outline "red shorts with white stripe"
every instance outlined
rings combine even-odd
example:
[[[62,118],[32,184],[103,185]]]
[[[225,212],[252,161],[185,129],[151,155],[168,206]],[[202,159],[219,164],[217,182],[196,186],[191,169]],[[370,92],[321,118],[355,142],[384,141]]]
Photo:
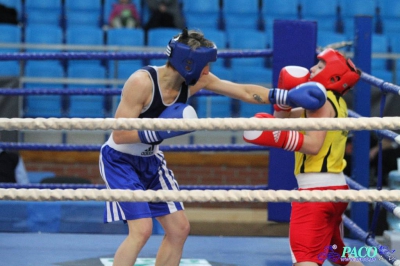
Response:
[[[290,222],[290,228],[289,237],[293,263],[304,262],[314,262],[321,266],[326,259],[340,265],[347,265],[349,261],[341,261],[341,257],[344,245],[343,238],[343,232],[342,215],[346,209],[348,204],[347,202],[292,202],[292,208]],[[298,189],[301,190],[339,190],[348,189],[347,185],[343,186],[320,187],[307,189]]]

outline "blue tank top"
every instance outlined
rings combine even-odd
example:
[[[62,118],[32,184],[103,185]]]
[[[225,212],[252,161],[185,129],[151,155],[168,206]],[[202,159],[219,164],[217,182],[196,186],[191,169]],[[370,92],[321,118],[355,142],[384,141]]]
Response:
[[[168,106],[164,105],[162,98],[162,94],[159,87],[158,80],[158,72],[154,67],[150,66],[146,66],[141,69],[148,72],[151,77],[154,89],[153,92],[152,100],[149,106],[146,111],[142,112],[139,116],[139,118],[156,118],[160,116],[160,115]],[[179,94],[173,103],[186,103],[188,99],[188,86],[184,83],[182,83]]]

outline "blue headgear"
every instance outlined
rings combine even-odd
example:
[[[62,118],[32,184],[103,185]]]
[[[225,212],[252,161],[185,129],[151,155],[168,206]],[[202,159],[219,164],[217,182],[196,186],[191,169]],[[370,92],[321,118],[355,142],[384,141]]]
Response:
[[[186,85],[194,85],[198,80],[204,67],[210,62],[216,61],[217,57],[217,48],[215,45],[212,47],[200,47],[194,50],[189,46],[183,43],[176,41],[179,39],[180,35],[176,38],[171,39],[167,47],[166,53],[169,57],[168,59],[171,64],[185,80]]]

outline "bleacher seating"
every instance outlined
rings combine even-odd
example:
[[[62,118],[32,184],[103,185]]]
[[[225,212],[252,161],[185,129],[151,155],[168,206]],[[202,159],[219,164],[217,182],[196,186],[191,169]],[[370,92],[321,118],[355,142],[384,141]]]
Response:
[[[11,24],[0,24],[0,42],[5,43],[16,44],[20,44],[21,40],[21,29],[19,26]],[[0,76],[19,76],[20,72],[20,65],[18,61],[0,61]],[[19,50],[18,48],[14,48],[10,47],[11,48],[0,48],[0,53],[13,52],[18,52]]]
[[[109,45],[118,46],[141,47],[145,45],[145,32],[141,29],[135,29],[121,28],[119,29],[109,29],[107,32],[106,44]],[[138,60],[123,60],[116,62],[113,60],[109,60],[108,64],[109,70],[109,77],[112,78],[124,79],[128,78],[133,71],[139,68],[144,65],[144,61],[140,59]]]
[[[266,49],[268,42],[267,37],[265,33],[257,30],[248,30],[244,31],[240,30],[231,29],[227,31],[229,47],[232,49],[240,50],[261,49]],[[265,58],[259,57],[255,58],[246,58],[246,60],[239,58],[231,58],[231,67],[247,67],[251,66],[258,67],[265,67]]]
[[[339,33],[332,31],[328,31],[320,30],[322,31],[318,31],[317,38],[317,46],[321,47],[325,47],[330,44],[343,42],[348,41],[349,41],[352,39],[349,37],[350,36],[343,33]]]
[[[69,100],[68,117],[88,117],[101,118],[106,116],[105,103],[105,96],[101,95],[73,95],[69,96]],[[74,64],[68,66],[67,73],[68,78],[87,79],[106,79],[106,73],[105,68],[99,65],[94,65]],[[68,88],[103,88],[106,86],[100,82],[98,84],[94,83],[87,84],[83,82],[80,84],[69,84]]]
[[[63,32],[61,28],[57,25],[47,24],[30,24],[25,27],[25,43],[30,44],[44,44],[63,45]],[[42,49],[28,48],[26,52],[60,52],[62,49]]]
[[[377,5],[380,9],[380,13],[382,17],[387,18],[398,18],[400,13],[400,2],[396,0],[375,0],[377,1]]]
[[[61,22],[63,13],[62,6],[62,0],[39,0],[41,1],[33,0],[25,0],[25,13],[24,11],[25,17],[25,21],[26,25],[39,24],[56,25],[61,26]]]
[[[197,100],[197,106],[196,111],[198,115],[199,118],[215,117],[222,118],[231,117],[231,107],[232,99],[228,97],[222,96],[207,96],[203,97],[198,97]]]
[[[384,34],[389,35],[399,35],[400,31],[400,26],[398,22],[398,18],[386,18],[382,19],[382,25]]]
[[[182,12],[185,19],[187,25],[189,29],[221,29],[221,19],[220,6],[219,0],[206,0],[198,1],[186,0],[182,0]]]
[[[257,113],[259,112],[272,113],[272,109],[271,105],[257,104],[253,104],[244,102],[240,102],[240,108],[239,117],[242,117],[247,118],[252,117]]]
[[[388,51],[389,45],[389,41],[387,36],[385,35],[377,34],[373,34],[372,37],[372,44],[371,48],[373,53],[387,53]],[[387,59],[381,58],[372,58],[371,65],[371,69],[375,69],[387,70],[389,69],[386,69],[387,65]]]
[[[354,35],[354,16],[358,14],[367,14],[375,17],[378,6],[383,23],[383,34],[373,34],[372,52],[386,53],[390,45],[393,52],[400,53],[398,38],[400,27],[397,21],[400,13],[400,0],[341,0],[325,1],[303,0],[203,0],[199,1],[181,0],[183,14],[189,29],[199,29],[204,32],[206,37],[215,42],[220,50],[227,48],[236,49],[259,49],[272,48],[272,27],[274,19],[299,19],[316,20],[318,24],[318,46],[325,46],[335,42],[351,40]],[[146,41],[144,31],[140,29],[124,29],[100,28],[107,24],[112,5],[116,0],[0,0],[1,4],[16,8],[21,22],[20,26],[0,24],[0,42],[23,42],[27,44],[54,44],[81,45],[143,46],[165,48],[171,37],[180,33],[180,29],[170,28],[153,29],[149,31]],[[211,65],[211,72],[222,78],[244,83],[271,83],[272,73],[264,57],[226,60],[219,59]],[[121,60],[117,64],[111,60],[107,64],[99,60],[72,60],[68,62],[68,77],[73,77],[71,68],[85,64],[89,68],[102,69],[95,78],[103,77],[123,80],[145,63],[160,65],[165,63],[165,59],[153,60]],[[0,61],[0,76],[17,76],[20,72],[19,62],[14,61]],[[377,76],[390,78],[394,75],[387,70],[386,59],[372,59],[372,70]],[[335,32],[339,16],[336,12],[339,5],[342,17],[345,23],[345,33]],[[95,96],[90,102],[104,110],[104,96]],[[146,9],[142,0],[132,0],[142,17]],[[254,113],[258,106],[253,109],[244,104],[240,114],[245,116],[247,110]],[[61,50],[28,49],[27,52],[57,52]],[[102,117],[115,111],[115,103],[109,113],[97,112],[92,114]],[[81,102],[73,100],[78,106],[93,96],[73,96],[82,97]],[[46,87],[50,84],[27,84],[26,87]],[[16,49],[1,49],[0,52],[16,52]],[[91,87],[91,86],[71,84],[67,87]],[[73,107],[67,115],[77,116]],[[113,103],[118,102],[119,96],[113,96]],[[53,111],[56,116],[63,115],[60,109],[61,114]],[[221,29],[223,19],[226,27]],[[94,50],[72,50],[90,52]],[[95,87],[106,87],[103,83]],[[27,63],[26,74],[30,73]],[[53,88],[61,85],[53,83]],[[87,111],[83,116],[91,116]],[[260,24],[260,16],[263,20],[263,25]],[[225,115],[225,111],[220,112]]]
[[[109,45],[130,46],[136,46],[140,47],[145,45],[145,35],[144,30],[140,29],[123,28],[120,28],[116,29],[109,29],[107,32],[107,42],[105,42]]]
[[[25,97],[24,117],[63,117],[62,97],[61,95],[30,95]],[[64,72],[63,68],[59,62],[51,60],[44,60],[42,61],[27,61],[25,69],[25,76],[35,78],[64,78]],[[26,82],[24,85],[25,88],[51,88],[58,89],[63,88],[62,84],[58,83],[54,83]]]
[[[21,41],[21,27],[11,24],[0,24],[0,33],[1,31],[0,38],[0,42],[9,43],[19,44]],[[2,52],[4,48],[1,48]]]
[[[313,20],[317,21],[318,25],[318,30],[335,31],[338,21],[339,16],[338,15],[338,1],[324,1],[304,0],[300,0],[301,8],[301,18],[308,20]]]
[[[75,45],[102,45],[104,44],[103,40],[103,36],[104,34],[102,29],[84,25],[81,26],[76,26],[69,28],[66,29],[66,34],[65,32],[66,40],[66,44]]]
[[[341,13],[343,20],[345,33],[350,34],[354,34],[354,16],[359,15],[368,15],[374,17],[376,11],[376,7],[377,5],[376,0],[354,0],[350,1],[344,0],[339,0],[339,4],[341,8]]]
[[[74,52],[93,52],[93,50],[84,50],[85,46],[100,46],[104,44],[104,31],[100,28],[85,25],[83,26],[77,26],[71,27],[66,29],[65,37],[65,41],[67,45],[80,45],[82,48],[82,50],[75,48]],[[86,64],[86,65],[90,64],[99,65],[101,64],[100,60],[69,60],[68,64]]]
[[[18,77],[20,74],[20,67],[19,62],[15,61],[0,61],[0,77],[5,77],[7,76],[12,77],[10,76]]]
[[[298,0],[262,0],[262,6],[261,10],[264,17],[264,18],[281,19],[298,19],[300,16],[299,8],[299,4],[300,4]]]
[[[100,27],[102,23],[102,0],[84,0],[86,1],[78,0],[65,0],[65,13],[66,27],[69,28],[70,26],[83,25],[95,27]]]
[[[224,4],[222,10],[224,25],[225,30],[238,29],[252,29],[261,30],[262,25],[261,20],[261,11],[259,7],[259,0],[230,0],[228,1],[224,1]]]

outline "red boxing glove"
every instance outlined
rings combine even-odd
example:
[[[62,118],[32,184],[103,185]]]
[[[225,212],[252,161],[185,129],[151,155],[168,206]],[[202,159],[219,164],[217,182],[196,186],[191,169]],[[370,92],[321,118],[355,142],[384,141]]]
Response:
[[[288,90],[290,90],[301,84],[306,82],[309,81],[310,73],[308,69],[303,67],[297,66],[287,66],[283,68],[282,68],[279,75],[278,84],[278,88]],[[277,111],[285,111],[287,112],[291,110],[291,107],[287,106],[274,104],[274,110]]]
[[[244,131],[243,138],[246,142],[262,146],[281,148],[285,150],[292,151],[298,151],[302,147],[304,139],[304,135],[296,131]],[[257,118],[273,118],[275,117],[267,113],[258,113],[254,116]]]

